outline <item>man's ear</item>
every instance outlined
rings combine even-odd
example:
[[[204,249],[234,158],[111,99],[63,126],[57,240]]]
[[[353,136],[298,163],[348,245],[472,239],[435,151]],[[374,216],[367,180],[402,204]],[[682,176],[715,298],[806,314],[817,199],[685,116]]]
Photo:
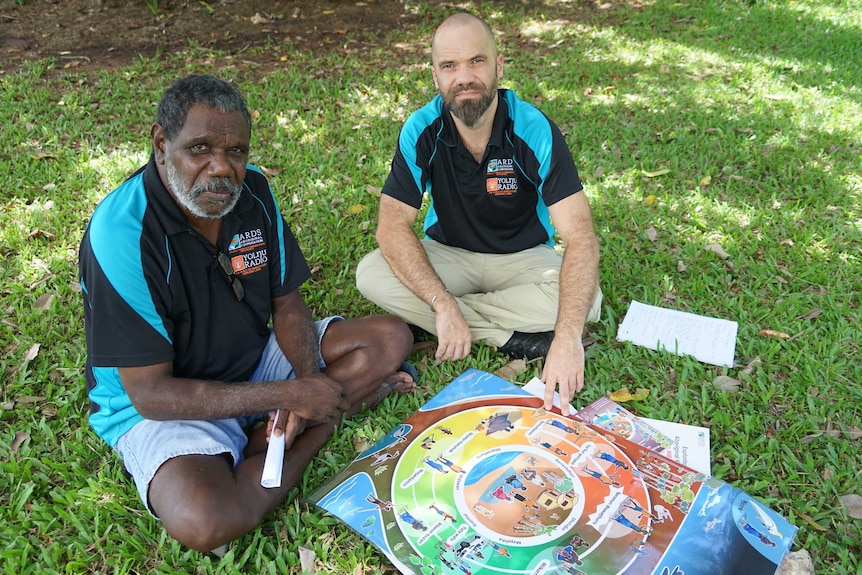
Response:
[[[496,60],[497,75],[498,79],[503,77],[503,68],[504,58],[502,54],[498,53]]]
[[[165,160],[165,146],[167,139],[162,128],[159,124],[152,124],[151,131],[152,147],[156,163],[160,164],[164,164]]]
[[[439,91],[439,87],[435,67],[434,69],[433,63],[431,67],[432,77],[435,89]]]

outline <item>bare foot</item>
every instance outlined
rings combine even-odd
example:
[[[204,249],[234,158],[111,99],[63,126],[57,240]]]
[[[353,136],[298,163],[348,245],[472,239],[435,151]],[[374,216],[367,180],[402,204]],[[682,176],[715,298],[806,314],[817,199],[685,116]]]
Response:
[[[375,403],[378,403],[390,393],[394,390],[401,394],[412,392],[416,389],[416,385],[418,378],[418,373],[414,367],[408,363],[404,363],[399,371],[395,372],[384,380],[373,393],[376,397]]]

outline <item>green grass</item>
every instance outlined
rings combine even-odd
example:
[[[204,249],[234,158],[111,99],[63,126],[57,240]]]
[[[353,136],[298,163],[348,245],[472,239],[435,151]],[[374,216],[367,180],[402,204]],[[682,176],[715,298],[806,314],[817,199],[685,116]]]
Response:
[[[507,59],[503,84],[539,106],[563,128],[585,181],[601,245],[605,308],[587,366],[583,404],[624,385],[650,388],[650,398],[630,406],[641,415],[710,426],[714,474],[762,499],[801,528],[793,549],[809,549],[818,573],[853,574],[862,571],[862,523],[847,516],[838,497],[860,491],[861,444],[842,432],[862,421],[859,294],[862,281],[862,1],[705,0],[687,3],[658,0],[635,10],[618,1],[600,10],[592,3],[484,3],[471,5],[497,29]],[[49,59],[0,76],[0,171],[5,177],[0,212],[0,361],[0,564],[4,573],[299,573],[298,547],[314,549],[319,573],[392,573],[385,559],[350,530],[300,500],[355,456],[354,441],[378,439],[452,378],[471,366],[493,372],[506,362],[479,345],[467,360],[434,366],[419,352],[412,357],[423,369],[421,396],[392,398],[344,425],[303,477],[301,488],[221,561],[183,548],[144,512],[114,455],[89,429],[82,371],[85,357],[80,295],[76,287],[76,251],[82,232],[94,205],[147,157],[155,104],[164,88],[181,74],[212,71],[237,82],[259,117],[254,124],[252,161],[272,172],[271,183],[315,273],[304,292],[316,315],[378,313],[353,285],[355,264],[373,245],[377,199],[402,121],[434,94],[424,45],[446,10],[411,2],[420,24],[376,38],[352,32],[341,50],[305,51],[286,43],[254,48],[236,57],[191,44],[184,54],[164,54],[109,71],[64,71]],[[616,331],[632,299],[739,322],[735,368],[723,369],[616,341]],[[709,385],[720,372],[743,380],[741,392],[730,395]],[[791,340],[766,339],[763,328],[786,332]],[[730,256],[723,261],[705,248],[718,243]],[[517,379],[526,382],[541,369],[533,363]],[[47,309],[36,308],[38,297],[54,296]],[[741,371],[758,357],[751,375]]]

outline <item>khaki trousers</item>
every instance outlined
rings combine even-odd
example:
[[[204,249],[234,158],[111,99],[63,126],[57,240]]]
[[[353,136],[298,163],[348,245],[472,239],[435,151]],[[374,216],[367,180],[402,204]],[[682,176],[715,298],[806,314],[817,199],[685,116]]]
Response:
[[[507,342],[514,331],[529,333],[554,330],[557,315],[559,298],[559,271],[563,256],[548,246],[542,245],[512,254],[483,254],[447,246],[428,239],[420,241],[435,271],[457,301],[461,311],[470,327],[473,341],[485,340],[492,345],[500,346]],[[406,288],[394,274],[378,248],[359,261],[356,274],[357,287],[365,297],[387,311],[436,335],[435,316],[427,304]],[[594,322],[600,318],[602,294],[598,288],[587,321]]]

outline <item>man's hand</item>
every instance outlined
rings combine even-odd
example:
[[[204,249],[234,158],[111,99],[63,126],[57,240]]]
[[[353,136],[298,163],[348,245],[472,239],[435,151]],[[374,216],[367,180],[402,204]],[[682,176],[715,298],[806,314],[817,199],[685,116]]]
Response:
[[[438,299],[435,303],[435,309],[436,315],[435,319],[438,341],[438,345],[435,357],[437,361],[463,359],[469,355],[471,349],[472,337],[469,327],[458,306],[456,299],[447,292],[443,298]]]
[[[321,422],[340,416],[350,407],[340,384],[322,373],[317,373],[310,376],[285,381],[286,385],[290,386],[290,399],[283,408],[286,411],[290,411],[292,416],[299,417],[303,419]]]
[[[278,421],[275,421],[276,411],[271,412],[269,420],[267,424],[267,431],[266,436],[268,442],[273,438],[283,438],[285,445],[285,450],[290,449],[296,437],[304,431],[306,426],[306,420],[295,413],[282,410],[278,416]]]
[[[576,392],[580,392],[584,385],[584,364],[585,358],[583,345],[580,339],[571,340],[556,336],[552,341],[544,366],[541,379],[545,384],[544,408],[549,411],[553,405],[553,395],[558,385],[561,405],[561,412],[564,416],[569,414],[569,405],[573,399]]]

